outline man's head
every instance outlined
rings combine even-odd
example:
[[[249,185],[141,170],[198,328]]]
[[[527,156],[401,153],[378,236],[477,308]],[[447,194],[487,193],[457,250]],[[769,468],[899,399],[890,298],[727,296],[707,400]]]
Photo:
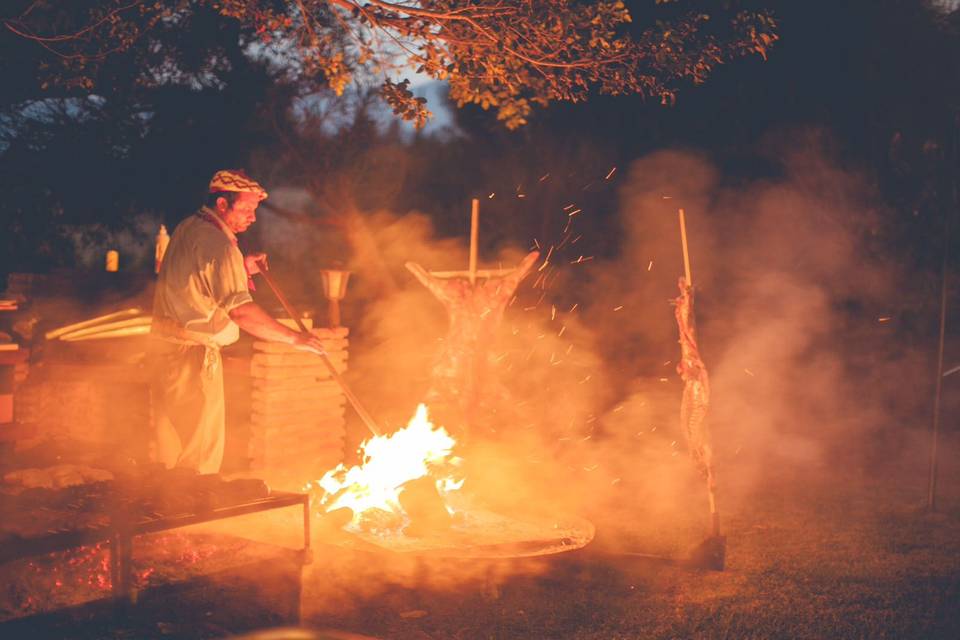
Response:
[[[207,206],[214,210],[232,232],[239,233],[244,231],[256,221],[256,211],[260,202],[267,197],[267,193],[264,189],[241,170],[223,170],[217,172],[210,181]]]

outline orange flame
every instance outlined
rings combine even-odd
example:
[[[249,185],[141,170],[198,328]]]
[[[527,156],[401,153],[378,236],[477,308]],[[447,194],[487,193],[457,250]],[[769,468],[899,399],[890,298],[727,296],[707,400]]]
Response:
[[[360,445],[362,464],[347,469],[342,463],[324,475],[317,483],[324,492],[321,502],[327,512],[348,506],[353,512],[353,518],[347,528],[358,529],[366,511],[378,509],[391,513],[406,524],[407,518],[399,499],[407,482],[429,475],[435,479],[438,493],[445,498],[462,487],[463,480],[453,476],[463,460],[451,454],[457,441],[442,427],[436,427],[430,422],[426,405],[420,404],[407,426],[390,435],[376,436]],[[453,512],[448,502],[446,510]]]

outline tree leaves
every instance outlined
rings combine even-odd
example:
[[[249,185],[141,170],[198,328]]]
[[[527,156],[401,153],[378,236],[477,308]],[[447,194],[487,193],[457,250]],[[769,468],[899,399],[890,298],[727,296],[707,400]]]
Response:
[[[163,21],[203,8],[214,10],[223,20],[235,21],[262,49],[251,47],[250,55],[264,55],[263,46],[304,80],[320,78],[339,96],[356,78],[378,75],[383,79],[404,68],[450,84],[450,98],[459,105],[471,103],[498,110],[498,118],[511,129],[525,124],[534,104],[546,105],[554,101],[581,101],[592,93],[658,95],[669,105],[684,81],[703,82],[717,65],[747,55],[765,56],[777,39],[775,18],[765,11],[714,12],[727,28],[706,28],[711,15],[697,10],[685,11],[667,0],[659,0],[645,13],[646,23],[638,26],[623,0],[573,1],[569,0],[422,0],[416,3],[380,0],[86,0],[68,9],[46,4],[7,22],[24,38],[32,39],[60,59],[62,81],[91,80],[104,56],[122,54]],[[403,84],[384,79],[381,94],[397,115],[422,127],[430,112]]]
[[[387,78],[380,90],[380,95],[388,105],[392,108],[393,112],[404,120],[411,121],[420,129],[433,114],[426,107],[426,99],[422,97],[416,97],[409,89],[409,79],[404,79],[396,84]]]

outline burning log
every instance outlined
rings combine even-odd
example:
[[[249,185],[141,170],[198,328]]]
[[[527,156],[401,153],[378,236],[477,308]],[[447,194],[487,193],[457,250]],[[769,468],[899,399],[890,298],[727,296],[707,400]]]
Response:
[[[506,558],[545,555],[581,548],[591,541],[595,532],[592,524],[579,518],[517,519],[475,507],[461,492],[463,480],[457,478],[462,461],[452,453],[457,442],[441,427],[433,427],[428,418],[426,406],[421,405],[407,426],[387,436],[375,437],[361,445],[362,464],[348,469],[341,464],[318,481],[315,488],[323,492],[314,503],[329,511],[320,518],[326,528],[351,517],[333,531],[339,544],[359,549],[449,557]]]
[[[437,489],[436,480],[428,476],[413,480],[405,484],[399,498],[400,504],[410,519],[410,523],[405,530],[405,535],[416,537],[422,537],[429,532],[441,532],[450,528],[453,522],[442,497]]]
[[[426,407],[421,404],[408,425],[387,436],[376,436],[361,444],[362,464],[348,469],[342,464],[327,472],[316,484],[323,492],[320,502],[328,512],[343,507],[351,508],[355,514],[350,526],[354,530],[371,525],[378,528],[387,527],[398,530],[409,519],[400,496],[409,488],[411,505],[432,520],[432,510],[428,496],[421,487],[410,482],[421,479],[434,485],[434,491],[438,490],[436,483],[440,482],[446,491],[458,490],[463,481],[457,482],[452,476],[453,468],[459,464],[459,458],[450,456],[455,440],[441,427],[435,428],[429,419]]]
[[[320,529],[326,533],[334,533],[341,530],[350,523],[354,516],[353,510],[347,507],[343,507],[327,512],[321,514],[318,522]]]

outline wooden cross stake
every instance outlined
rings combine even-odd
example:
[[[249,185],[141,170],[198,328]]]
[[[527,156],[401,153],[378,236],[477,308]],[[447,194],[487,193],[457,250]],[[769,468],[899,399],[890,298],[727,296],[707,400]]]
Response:
[[[685,273],[686,286],[691,289],[693,285],[692,280],[687,237],[686,230],[684,209],[678,209],[680,230]]]
[[[479,199],[473,198],[471,205],[470,249],[469,252],[469,280],[472,286],[476,282],[478,247],[479,221]]]
[[[440,278],[446,278],[467,277],[472,286],[476,283],[477,278],[488,278],[505,276],[512,273],[515,269],[478,269],[479,219],[479,199],[473,198],[471,204],[470,237],[468,270],[464,271],[429,271],[430,275]]]

